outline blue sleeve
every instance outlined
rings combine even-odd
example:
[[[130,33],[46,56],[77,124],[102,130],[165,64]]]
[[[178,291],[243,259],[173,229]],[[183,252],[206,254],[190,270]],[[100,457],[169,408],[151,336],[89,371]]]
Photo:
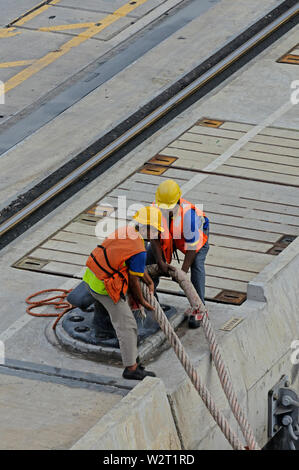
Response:
[[[141,277],[144,275],[146,263],[146,259],[147,253],[144,251],[133,256],[126,261],[130,273]]]

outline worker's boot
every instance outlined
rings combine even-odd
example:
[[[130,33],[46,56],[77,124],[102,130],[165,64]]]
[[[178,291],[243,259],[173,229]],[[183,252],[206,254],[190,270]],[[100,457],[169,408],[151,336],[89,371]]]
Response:
[[[140,362],[139,355],[136,360],[137,364],[137,368],[134,370],[130,370],[126,367],[123,372],[123,377],[130,380],[130,379],[135,380],[142,380],[147,376],[156,377],[156,374],[150,371],[145,370],[145,368]]]
[[[188,326],[189,328],[194,329],[199,328],[201,325],[202,319],[202,315],[198,314],[191,314],[188,318]]]

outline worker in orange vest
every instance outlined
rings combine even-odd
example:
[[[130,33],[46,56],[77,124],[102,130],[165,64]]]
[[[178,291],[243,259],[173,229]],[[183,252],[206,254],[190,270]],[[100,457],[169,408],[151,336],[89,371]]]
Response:
[[[134,214],[134,225],[130,224],[120,228],[107,237],[102,244],[97,246],[88,259],[86,265],[87,267],[83,279],[86,283],[92,296],[104,306],[108,312],[118,338],[124,367],[123,377],[127,379],[141,380],[147,376],[156,376],[153,372],[148,371],[137,361],[137,324],[128,302],[128,296],[133,297],[133,300],[151,312],[154,308],[144,299],[139,281],[145,282],[149,288],[150,292],[154,293],[154,284],[146,269],[146,253],[145,242],[158,237],[158,233],[162,233],[163,229],[161,225],[161,212],[152,206],[142,208]]]
[[[181,197],[182,193],[178,184],[172,180],[166,180],[159,185],[156,192],[155,205],[162,211],[162,226],[164,230],[159,236],[158,240],[152,240],[148,249],[147,264],[157,263],[164,274],[168,275],[168,264],[170,264],[175,253],[178,260],[177,249],[185,255],[181,269],[187,273],[191,267],[191,280],[203,303],[205,303],[205,261],[209,248],[208,240],[209,234],[209,221],[204,212],[203,212],[193,204]],[[190,315],[188,322],[190,328],[198,328],[201,320],[194,315]],[[155,288],[159,282],[156,280]]]

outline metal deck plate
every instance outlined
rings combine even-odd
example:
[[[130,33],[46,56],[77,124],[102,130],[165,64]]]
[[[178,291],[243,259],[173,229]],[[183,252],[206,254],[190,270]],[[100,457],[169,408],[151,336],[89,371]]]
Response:
[[[185,197],[194,203],[203,204],[203,208],[210,220],[210,248],[206,262],[206,298],[211,301],[240,304],[246,299],[247,284],[299,235],[299,135],[294,130],[269,127],[265,129],[214,171],[206,173],[202,170],[213,161],[254,126],[250,124],[220,121],[216,119],[202,118],[199,122],[158,153],[153,164],[153,158],[142,168],[112,190],[101,200],[95,202],[81,214],[77,215],[72,222],[63,227],[30,253],[15,263],[15,267],[81,279],[84,271],[87,257],[98,243],[95,232],[98,221],[105,222],[109,228],[118,216],[117,227],[125,224],[130,220],[134,210],[129,208],[130,204],[151,204],[154,199],[157,185],[169,178],[175,179],[182,187],[196,175],[205,176]],[[162,278],[159,285],[160,291],[183,296],[178,286],[168,278]],[[126,196],[128,210],[123,215],[117,209],[119,196]],[[160,159],[166,157],[165,165]]]
[[[298,44],[286,54],[281,57],[277,62],[280,63],[295,64],[299,65],[299,44]]]

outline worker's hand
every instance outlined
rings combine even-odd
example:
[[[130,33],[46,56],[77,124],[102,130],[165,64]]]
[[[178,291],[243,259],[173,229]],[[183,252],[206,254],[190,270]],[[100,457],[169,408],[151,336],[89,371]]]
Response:
[[[154,294],[154,290],[155,288],[154,284],[152,280],[149,281],[145,279],[143,279],[144,282],[147,286],[149,290],[150,294]]]
[[[181,269],[183,271],[187,274],[189,270],[189,267],[184,265],[183,265]]]
[[[148,284],[149,292],[152,294],[154,294],[155,287],[153,282],[151,282]]]
[[[145,299],[142,303],[142,306],[146,309],[152,311],[153,311],[156,309],[150,305]]]
[[[168,274],[169,266],[166,262],[162,261],[160,261],[160,263],[158,265],[161,272],[164,276],[169,277],[169,272]]]
[[[152,294],[154,293],[154,289],[155,287],[153,281],[151,277],[146,270],[142,279],[142,281],[146,284],[149,289],[150,293]]]

